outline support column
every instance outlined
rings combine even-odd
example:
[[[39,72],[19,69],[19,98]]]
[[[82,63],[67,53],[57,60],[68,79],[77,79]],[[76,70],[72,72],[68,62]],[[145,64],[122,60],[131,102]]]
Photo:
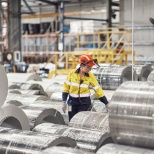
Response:
[[[108,23],[108,27],[112,27],[112,0],[107,0],[107,8],[109,9],[107,9]]]
[[[8,32],[9,30],[8,37],[8,50],[9,52],[20,51],[21,54],[21,0],[8,0]],[[12,62],[14,62],[13,60]]]

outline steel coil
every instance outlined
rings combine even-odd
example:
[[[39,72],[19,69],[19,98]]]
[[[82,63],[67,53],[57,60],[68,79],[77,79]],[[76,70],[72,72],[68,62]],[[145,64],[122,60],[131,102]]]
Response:
[[[100,131],[103,132],[110,132],[109,127],[108,114],[106,113],[100,113],[88,111],[82,111],[84,112],[80,112],[75,115],[71,120],[69,124],[69,126],[75,127],[78,128],[83,128],[87,129]]]
[[[101,132],[89,130],[76,128],[66,126],[62,125],[53,124],[49,123],[44,123],[35,127],[33,130],[34,131],[48,133],[62,136],[66,136],[75,139],[77,143],[77,147],[81,149],[83,149],[87,151],[95,152],[103,145],[107,143],[111,143],[113,142],[110,136],[109,132]]]
[[[112,98],[110,105],[110,109],[111,111],[109,115],[109,123],[110,127],[111,135],[113,139],[116,143],[139,146],[142,147],[153,148],[154,142],[154,137],[153,139],[154,131],[153,127],[154,121],[154,109],[153,105],[154,99],[154,83],[152,82],[141,82],[136,81],[136,82],[129,81],[122,84],[115,92]]]
[[[111,144],[107,144],[103,146],[102,145],[102,149],[101,147],[96,154],[154,154],[154,151],[152,150],[141,148],[133,147],[129,146],[121,145],[110,143]]]

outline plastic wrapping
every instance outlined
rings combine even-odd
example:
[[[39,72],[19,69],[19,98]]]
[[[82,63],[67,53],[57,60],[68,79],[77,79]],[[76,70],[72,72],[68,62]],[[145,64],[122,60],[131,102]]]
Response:
[[[39,124],[47,122],[50,123],[61,124],[65,124],[64,120],[62,116],[59,111],[55,110],[56,109],[45,107],[47,108],[40,107],[24,106],[19,107],[24,111],[27,116],[28,117],[31,129],[32,129]]]
[[[153,104],[154,100],[154,83],[152,82],[146,82],[130,81],[122,84],[115,92],[112,98],[111,102],[109,106],[110,110],[109,118],[109,122],[111,134],[112,137],[115,142],[118,143],[143,147],[150,148],[154,148],[154,126],[154,108]]]
[[[110,132],[109,128],[108,113],[100,113],[88,111],[82,111],[84,112],[80,112],[75,115],[71,120],[69,124],[69,126],[70,126],[78,128],[84,128],[86,129],[95,130],[103,132]]]
[[[50,133],[53,134],[57,135],[66,136],[75,139],[77,143],[77,147],[81,149],[83,149],[87,151],[95,152],[103,145],[107,143],[111,143],[113,142],[109,134],[109,132],[101,132],[89,130],[76,128],[66,126],[62,125],[53,124],[49,123],[44,123],[35,127],[33,131],[42,132]]]
[[[99,151],[95,154],[154,154],[154,151],[152,150],[140,148],[128,146],[115,144],[107,144],[103,146],[98,150]]]

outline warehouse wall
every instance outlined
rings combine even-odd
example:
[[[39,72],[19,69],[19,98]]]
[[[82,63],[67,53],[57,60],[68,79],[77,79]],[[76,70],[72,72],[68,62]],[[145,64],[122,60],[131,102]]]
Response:
[[[134,28],[135,26],[134,33],[134,50],[136,51],[137,55],[144,56],[153,56],[154,58],[154,27],[149,20],[150,17],[154,18],[154,11],[153,7],[154,5],[154,1],[152,0],[135,0],[134,19]],[[120,24],[128,27],[131,28],[132,16],[132,1],[130,0],[121,0],[120,5],[121,10],[120,17]]]

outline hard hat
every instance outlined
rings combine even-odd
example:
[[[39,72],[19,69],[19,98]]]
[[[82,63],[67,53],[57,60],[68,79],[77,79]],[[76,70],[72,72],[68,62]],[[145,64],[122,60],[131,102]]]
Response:
[[[91,67],[97,64],[95,61],[97,60],[93,60],[93,58],[89,55],[83,55],[79,58],[79,62],[80,64],[89,65],[87,66]]]

